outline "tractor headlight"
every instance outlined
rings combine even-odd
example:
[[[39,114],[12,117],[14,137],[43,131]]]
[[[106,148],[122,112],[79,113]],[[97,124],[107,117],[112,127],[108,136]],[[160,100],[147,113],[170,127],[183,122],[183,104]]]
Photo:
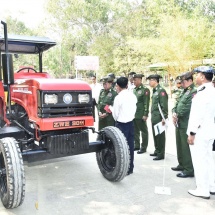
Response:
[[[45,94],[44,97],[44,103],[47,104],[56,104],[58,101],[58,96],[55,94]]]
[[[80,94],[79,93],[78,98],[79,103],[89,103],[90,99],[90,98],[89,94]]]

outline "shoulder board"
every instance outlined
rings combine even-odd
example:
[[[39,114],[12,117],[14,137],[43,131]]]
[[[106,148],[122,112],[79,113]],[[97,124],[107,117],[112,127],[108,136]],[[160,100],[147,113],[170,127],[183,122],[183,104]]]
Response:
[[[205,86],[204,86],[197,92],[203,91],[205,88]]]

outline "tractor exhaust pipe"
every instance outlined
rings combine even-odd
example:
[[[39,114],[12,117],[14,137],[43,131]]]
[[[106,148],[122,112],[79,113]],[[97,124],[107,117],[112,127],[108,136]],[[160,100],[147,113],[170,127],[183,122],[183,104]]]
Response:
[[[12,54],[9,54],[8,51],[8,39],[7,28],[7,24],[5,22],[1,21],[1,23],[4,27],[4,31],[5,49],[5,54],[2,54],[2,59],[3,75],[4,83],[7,87],[8,92],[7,97],[8,108],[10,117],[13,119],[14,119],[14,117],[12,113],[11,104],[11,92],[10,85],[13,84],[14,84],[14,80],[13,65]]]
[[[9,54],[8,51],[8,39],[7,28],[7,24],[5,22],[1,21],[1,23],[4,27],[4,31],[5,47],[5,54],[2,54],[2,60],[3,74],[4,84],[8,85],[14,84],[14,78],[13,63],[12,54]],[[9,86],[8,87],[8,92],[9,90]]]

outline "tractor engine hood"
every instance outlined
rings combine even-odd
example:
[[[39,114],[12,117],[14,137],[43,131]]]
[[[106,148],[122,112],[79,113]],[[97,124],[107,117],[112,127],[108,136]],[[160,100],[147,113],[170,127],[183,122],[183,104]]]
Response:
[[[50,91],[63,91],[87,90],[91,90],[91,87],[86,82],[78,80],[72,79],[52,79],[40,78],[36,78],[34,79],[19,79],[15,81],[15,84],[22,85],[26,85],[30,86],[35,87],[39,90]]]

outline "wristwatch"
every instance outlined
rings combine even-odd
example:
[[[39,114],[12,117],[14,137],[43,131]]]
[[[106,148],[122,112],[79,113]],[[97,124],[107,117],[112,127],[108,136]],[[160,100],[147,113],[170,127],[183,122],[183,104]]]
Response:
[[[190,132],[191,137],[192,136],[195,136],[197,134],[193,132]]]

